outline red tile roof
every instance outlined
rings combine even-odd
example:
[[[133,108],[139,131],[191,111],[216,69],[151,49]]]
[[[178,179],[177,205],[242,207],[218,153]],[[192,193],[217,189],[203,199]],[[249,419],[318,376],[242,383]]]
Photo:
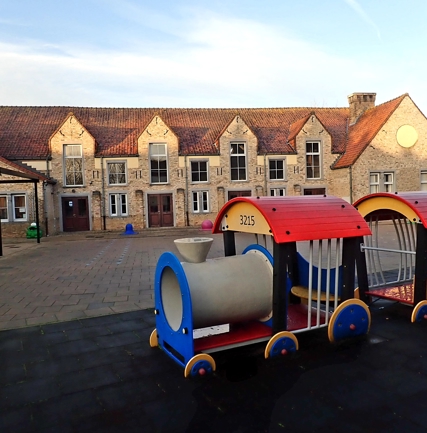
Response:
[[[356,123],[349,127],[347,144],[343,154],[334,164],[332,168],[344,168],[353,165],[366,148],[374,138],[388,119],[397,108],[405,97],[409,97],[406,93],[404,95],[382,104],[367,110],[357,121]]]
[[[355,126],[350,128],[349,140],[346,148],[346,132],[349,114],[349,108],[275,108],[213,109],[145,108],[95,108],[73,107],[0,107],[0,155],[13,160],[45,159],[49,154],[49,139],[71,112],[96,140],[96,156],[128,156],[137,155],[137,139],[155,115],[159,115],[179,140],[181,155],[190,154],[219,154],[219,137],[235,116],[239,115],[258,139],[258,153],[295,153],[295,137],[311,114],[315,115],[332,137],[332,153],[346,153],[337,164],[336,168],[345,166],[362,149],[366,140],[373,137],[374,125],[382,125],[384,120],[398,103],[392,101],[370,110]],[[370,120],[365,120],[366,115]],[[363,140],[361,145],[358,140]],[[402,97],[394,101],[400,101]]]

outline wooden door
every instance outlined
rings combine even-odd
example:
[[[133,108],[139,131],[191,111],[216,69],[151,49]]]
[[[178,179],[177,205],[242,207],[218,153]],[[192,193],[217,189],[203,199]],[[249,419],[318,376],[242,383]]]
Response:
[[[251,196],[251,191],[249,190],[245,190],[241,191],[229,191],[228,194],[228,200],[230,200],[236,197],[246,197]]]
[[[149,227],[173,227],[173,211],[172,194],[148,194],[148,207]]]
[[[62,197],[62,205],[63,227],[63,231],[86,231],[90,229],[89,216],[88,197]]]

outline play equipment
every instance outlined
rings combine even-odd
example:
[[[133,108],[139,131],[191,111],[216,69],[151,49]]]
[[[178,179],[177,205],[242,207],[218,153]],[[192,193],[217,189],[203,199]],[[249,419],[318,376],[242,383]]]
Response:
[[[206,260],[210,238],[192,238],[174,241],[184,262],[169,251],[160,257],[157,265],[154,290],[155,298],[156,329],[151,333],[150,342],[151,347],[159,346],[184,369],[185,377],[215,371],[215,362],[210,353],[244,345],[266,342],[265,357],[284,355],[298,349],[297,333],[327,326],[329,339],[334,341],[367,333],[370,325],[370,313],[364,302],[354,298],[355,270],[366,273],[366,265],[360,249],[364,236],[371,233],[366,222],[352,206],[341,199],[329,196],[300,196],[296,197],[238,197],[226,203],[219,213],[213,227],[213,233],[223,233],[225,257]],[[249,233],[271,240],[272,252],[260,244],[250,245],[236,256],[235,232]],[[214,328],[218,325],[226,326],[225,332],[218,333]],[[197,332],[205,329],[199,338]]]
[[[426,284],[427,280],[427,192],[404,192],[395,194],[387,193],[377,193],[366,196],[357,201],[354,205],[370,226],[372,231],[372,237],[365,238],[365,242],[361,247],[366,254],[367,274],[358,275],[358,279],[367,282],[363,286],[369,290],[360,289],[360,298],[369,304],[377,299],[386,299],[391,301],[413,306],[412,322],[426,320],[427,316]]]

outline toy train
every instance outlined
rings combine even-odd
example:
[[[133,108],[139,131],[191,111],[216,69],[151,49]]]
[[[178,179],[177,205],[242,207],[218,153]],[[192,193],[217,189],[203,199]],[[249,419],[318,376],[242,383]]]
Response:
[[[150,346],[160,346],[166,354],[183,367],[185,377],[205,374],[215,370],[215,361],[210,353],[240,346],[265,342],[265,358],[283,355],[298,350],[297,334],[319,328],[327,328],[329,340],[336,341],[369,333],[371,318],[367,304],[378,297],[386,298],[401,290],[402,282],[406,284],[406,290],[414,293],[410,301],[416,304],[413,313],[413,320],[427,319],[426,283],[427,275],[419,260],[427,261],[427,193],[409,193],[400,195],[384,194],[372,194],[352,205],[339,198],[327,196],[269,197],[238,197],[226,203],[217,216],[212,231],[223,235],[225,257],[206,260],[212,238],[191,238],[174,241],[184,261],[171,252],[164,253],[159,259],[156,270],[154,291],[155,295],[156,328],[150,336]],[[414,271],[416,284],[408,280],[413,267],[399,272],[397,281],[387,282],[379,262],[379,252],[386,249],[369,241],[372,237],[378,241],[378,227],[389,217],[393,219],[400,241],[400,255],[410,254],[401,248],[414,240],[395,221],[398,217],[418,224],[417,263]],[[235,233],[250,233],[271,239],[271,250],[258,244],[247,246],[241,254],[236,255]],[[215,333],[211,329],[219,324],[226,332]],[[359,288],[355,291],[355,271]],[[368,254],[377,254],[374,259]],[[378,274],[384,278],[380,282]]]

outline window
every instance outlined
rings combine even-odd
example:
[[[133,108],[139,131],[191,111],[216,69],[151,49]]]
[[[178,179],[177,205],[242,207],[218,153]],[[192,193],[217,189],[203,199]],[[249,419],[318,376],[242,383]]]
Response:
[[[191,181],[195,183],[198,182],[207,182],[208,180],[208,162],[206,161],[191,161]]]
[[[108,175],[108,181],[110,185],[122,185],[127,183],[126,174],[126,163],[124,162],[109,162],[107,163]]]
[[[383,192],[392,192],[395,190],[394,177],[394,172],[371,172],[369,177],[370,181],[370,193]]]
[[[82,146],[80,145],[64,145],[64,154],[65,176],[65,186],[76,186],[83,185],[83,169]]]
[[[116,194],[110,194],[109,197],[110,212],[110,216],[127,216],[128,214],[128,209],[127,194],[118,193]]]
[[[192,191],[193,212],[196,213],[205,213],[209,212],[209,195],[208,191],[194,191],[193,193]]]
[[[27,221],[27,206],[26,202],[27,202],[25,194],[15,194],[11,196],[12,200],[13,216],[13,221]]]
[[[420,175],[420,190],[423,191],[427,191],[427,170],[421,170]],[[0,206],[0,212],[1,210],[1,204]]]
[[[246,180],[246,148],[245,143],[230,143],[230,164],[231,180],[238,181],[242,181]]]
[[[306,142],[306,159],[307,175],[307,179],[321,179],[321,167],[320,162],[321,164],[320,151],[320,142]]]
[[[271,189],[270,190],[270,196],[285,196],[286,194],[286,189],[284,188],[273,188]]]
[[[285,172],[284,168],[285,164],[283,159],[277,160],[273,159],[269,159],[269,176],[270,180],[284,180],[285,178]]]
[[[167,183],[168,181],[167,153],[166,144],[150,144],[150,163],[151,183]]]
[[[0,196],[0,220],[4,221],[8,221],[8,203],[7,196]]]

